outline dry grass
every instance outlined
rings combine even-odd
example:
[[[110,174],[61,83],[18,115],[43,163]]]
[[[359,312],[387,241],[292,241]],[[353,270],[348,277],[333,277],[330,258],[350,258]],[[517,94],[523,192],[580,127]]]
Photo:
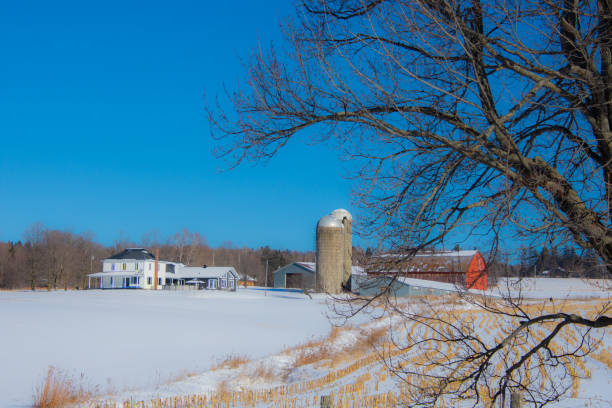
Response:
[[[311,364],[327,362],[333,366],[344,363],[350,362],[372,352],[372,348],[381,343],[388,333],[388,327],[384,326],[375,328],[365,328],[357,329],[350,326],[344,327],[333,327],[328,337],[320,340],[312,340],[291,348],[284,350],[284,354],[292,354],[296,357],[291,368],[292,369]],[[345,331],[358,331],[356,343],[347,345],[343,350],[333,350],[331,344]]]
[[[231,369],[235,369],[249,362],[251,359],[246,356],[234,354],[230,354],[223,359],[219,362],[213,365],[210,370],[212,371],[224,368]]]
[[[384,326],[376,328],[368,329],[363,329],[361,332],[361,336],[358,341],[354,348],[357,351],[364,352],[371,351],[372,347],[377,345],[381,343],[386,336],[390,328]]]
[[[302,366],[311,364],[325,360],[331,358],[331,353],[329,347],[323,343],[319,343],[316,347],[308,347],[300,348],[296,350],[295,360],[293,364],[293,368],[301,367]]]
[[[265,381],[269,381],[278,380],[279,376],[268,366],[263,361],[256,364],[252,373],[253,378],[257,378]]]
[[[77,383],[66,373],[51,366],[48,370],[45,378],[39,386],[35,390],[32,408],[58,408],[67,406],[67,405],[85,401],[93,397],[93,393],[85,389],[83,383],[83,379]]]
[[[603,346],[600,351],[591,355],[596,360],[606,365],[610,369],[612,369],[612,348],[608,347],[604,349]]]
[[[505,320],[496,315],[480,310],[454,310],[450,309],[428,322],[431,327],[413,324],[404,327],[404,333],[410,339],[427,339],[420,348],[411,351],[394,348],[388,335],[388,325],[380,324],[334,328],[326,338],[314,339],[284,350],[282,354],[290,359],[289,371],[304,365],[315,364],[322,375],[312,378],[287,381],[277,367],[261,362],[248,364],[241,373],[251,379],[281,382],[276,386],[264,384],[260,387],[232,390],[233,379],[227,378],[220,382],[215,392],[206,394],[174,397],[147,402],[123,404],[123,408],[159,407],[208,408],[223,408],[263,406],[274,408],[319,408],[318,395],[330,395],[334,406],[353,407],[387,408],[391,406],[409,406],[428,389],[439,390],[439,384],[432,380],[424,380],[424,376],[436,369],[430,363],[446,364],[456,356],[456,351],[448,344],[440,343],[439,336],[444,334],[446,329],[436,318],[442,318],[457,324],[468,325],[475,321],[474,328],[500,340],[507,336]],[[592,375],[583,360],[568,357],[562,361],[571,379],[569,396],[578,396],[584,380]],[[544,392],[551,379],[545,367],[537,364],[543,357],[536,355],[530,369],[522,370],[520,380],[523,384],[538,387]],[[406,382],[388,392],[388,382],[391,375],[386,366],[380,364],[381,355],[413,372],[407,374]],[[563,353],[566,347],[576,347],[580,334],[568,329],[560,334],[559,341],[550,343],[554,353]],[[592,357],[606,364],[612,362],[612,347],[595,347]],[[530,344],[518,342],[509,346],[508,358],[512,358],[515,353],[524,353]],[[532,332],[532,342],[540,342],[549,328],[543,327]],[[586,310],[586,305],[574,302],[567,302],[558,307]],[[483,404],[489,403],[490,390],[479,387]],[[506,359],[496,361],[499,370],[503,370]],[[447,385],[446,391],[452,392],[457,390],[456,385]],[[537,304],[525,306],[533,309],[543,307]],[[96,405],[100,408],[108,408],[115,405]],[[442,400],[440,407],[444,407],[446,402]],[[475,397],[473,392],[466,396]]]
[[[218,383],[216,387],[216,393],[221,396],[225,396],[230,394],[233,392],[230,387],[229,385],[229,381],[227,379]]]

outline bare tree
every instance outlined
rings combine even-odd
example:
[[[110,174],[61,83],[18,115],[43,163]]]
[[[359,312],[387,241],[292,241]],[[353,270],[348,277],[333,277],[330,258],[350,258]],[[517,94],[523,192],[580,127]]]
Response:
[[[220,140],[218,154],[236,165],[245,160],[268,160],[296,134],[303,131],[314,140],[333,139],[346,157],[357,164],[355,194],[366,218],[361,230],[393,249],[430,247],[441,243],[451,234],[482,234],[492,237],[492,254],[500,243],[500,237],[526,238],[533,244],[557,245],[566,242],[594,251],[612,274],[612,235],[609,229],[612,206],[612,8],[611,0],[478,1],[382,0],[303,0],[295,20],[285,25],[286,48],[253,52],[245,86],[227,95],[233,104],[233,112],[223,112],[221,103],[208,109],[215,137]],[[525,308],[521,296],[510,290],[500,304],[469,296],[469,301],[481,308],[508,317],[507,324],[515,328],[493,346],[474,347],[474,331],[467,325],[452,326],[452,321],[442,320],[448,330],[436,340],[466,346],[460,360],[476,362],[468,371],[444,371],[435,388],[439,391],[419,400],[428,405],[446,391],[458,397],[469,386],[477,402],[484,389],[490,389],[493,403],[503,396],[507,388],[527,390],[535,406],[556,399],[565,389],[539,389],[517,379],[520,371],[536,360],[549,370],[566,355],[581,356],[587,352],[582,348],[556,353],[548,345],[567,326],[591,330],[612,325],[607,307],[590,316],[550,309]],[[490,371],[491,359],[501,357],[518,338],[525,349],[501,374]],[[434,314],[404,313],[405,318],[427,325]],[[449,378],[462,386],[448,388],[443,378]],[[543,337],[528,337],[536,328],[544,330]]]
[[[176,232],[173,238],[173,242],[176,248],[176,260],[181,263],[184,262],[184,254],[185,250],[190,244],[192,238],[192,234],[188,230],[187,228],[183,228],[181,232]]]
[[[194,262],[198,249],[203,246],[207,246],[206,243],[206,238],[199,233],[195,231],[191,236],[190,242],[186,252],[184,261],[187,265],[191,265]]]
[[[36,290],[36,284],[40,274],[39,268],[41,267],[43,258],[42,255],[42,247],[44,238],[45,228],[40,221],[32,224],[29,228],[25,230],[23,237],[27,247],[27,267],[29,276],[28,280],[32,291]]]

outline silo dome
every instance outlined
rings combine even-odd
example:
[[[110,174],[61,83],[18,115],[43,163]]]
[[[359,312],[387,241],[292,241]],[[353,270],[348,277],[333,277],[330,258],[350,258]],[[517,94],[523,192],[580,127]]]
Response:
[[[324,216],[318,221],[317,225],[317,229],[320,228],[343,228],[343,226],[341,220],[334,216],[330,215],[325,215],[327,216]]]
[[[352,217],[350,213],[347,210],[343,209],[337,209],[331,212],[331,216],[332,216],[340,220],[342,220],[345,218],[346,218],[352,221]]]

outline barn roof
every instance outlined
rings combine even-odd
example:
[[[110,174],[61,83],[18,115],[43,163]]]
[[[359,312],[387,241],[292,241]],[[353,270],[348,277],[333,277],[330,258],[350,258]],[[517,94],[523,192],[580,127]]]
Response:
[[[477,250],[463,250],[459,251],[423,251],[413,255],[409,254],[383,254],[374,258],[368,267],[369,272],[391,272],[416,273],[423,272],[438,273],[467,272],[473,259],[480,252]]]

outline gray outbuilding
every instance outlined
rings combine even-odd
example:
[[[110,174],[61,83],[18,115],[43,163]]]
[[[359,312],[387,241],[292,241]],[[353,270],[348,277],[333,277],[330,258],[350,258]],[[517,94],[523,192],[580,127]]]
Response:
[[[352,292],[360,295],[369,297],[378,295],[384,292],[391,296],[400,297],[433,295],[438,296],[442,296],[458,292],[460,289],[454,284],[410,278],[399,277],[395,278],[388,276],[369,276],[362,274],[352,276]]]
[[[290,288],[311,289],[315,289],[315,264],[308,262],[294,262],[278,269],[274,273],[274,288]]]

